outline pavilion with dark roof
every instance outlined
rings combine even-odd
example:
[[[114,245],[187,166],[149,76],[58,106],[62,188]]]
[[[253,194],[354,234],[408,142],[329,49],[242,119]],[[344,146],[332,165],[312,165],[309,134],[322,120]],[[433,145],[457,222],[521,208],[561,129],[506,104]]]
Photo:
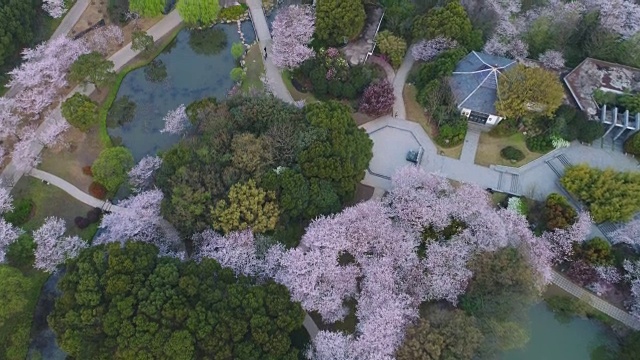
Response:
[[[471,121],[482,124],[495,125],[503,119],[496,111],[495,104],[498,99],[498,76],[503,72],[515,65],[517,61],[501,57],[473,51],[458,63],[455,70],[449,79],[449,84],[458,108],[463,116],[467,117]]]

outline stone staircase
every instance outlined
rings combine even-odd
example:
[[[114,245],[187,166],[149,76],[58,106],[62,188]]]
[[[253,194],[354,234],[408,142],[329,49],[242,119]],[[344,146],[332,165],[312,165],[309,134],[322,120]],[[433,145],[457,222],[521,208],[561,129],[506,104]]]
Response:
[[[521,195],[521,192],[519,174],[503,171],[499,172],[498,184],[495,190],[515,195]]]

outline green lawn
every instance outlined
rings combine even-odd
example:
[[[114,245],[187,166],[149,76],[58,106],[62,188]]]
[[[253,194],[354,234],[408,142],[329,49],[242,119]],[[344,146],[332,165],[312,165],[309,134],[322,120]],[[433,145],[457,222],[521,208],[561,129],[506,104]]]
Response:
[[[291,73],[287,70],[282,71],[282,77],[285,85],[291,94],[293,99],[296,101],[304,100],[307,104],[319,101],[310,93],[303,93],[298,91],[293,85],[291,81]]]
[[[261,91],[264,87],[261,78],[265,71],[259,44],[256,43],[249,48],[245,57],[246,76],[242,83],[241,90],[244,94],[249,94],[250,90],[253,89]]]
[[[67,235],[77,235],[88,241],[94,236],[97,226],[90,226],[83,230],[78,229],[74,223],[75,216],[86,216],[87,211],[91,210],[90,206],[86,205],[75,199],[62,190],[52,185],[48,185],[37,179],[27,176],[23,176],[13,189],[12,194],[14,199],[29,198],[34,202],[34,209],[32,218],[25,224],[21,227],[26,231],[32,231],[40,227],[44,222],[47,217],[54,216],[64,219],[67,224]]]
[[[526,146],[525,137],[521,132],[507,137],[493,137],[484,131],[480,136],[480,137],[475,159],[475,163],[482,166],[499,165],[518,167],[522,166],[542,156],[542,153],[530,152]],[[501,157],[500,151],[507,146],[511,146],[518,149],[524,153],[525,157],[523,160],[516,162],[512,162]]]

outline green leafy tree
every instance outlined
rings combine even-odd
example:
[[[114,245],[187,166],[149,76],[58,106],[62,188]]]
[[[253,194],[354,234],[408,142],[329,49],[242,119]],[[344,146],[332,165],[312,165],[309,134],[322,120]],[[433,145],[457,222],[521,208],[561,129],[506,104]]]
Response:
[[[640,199],[637,195],[640,190],[640,174],[629,172],[616,172],[612,169],[602,170],[588,167],[585,163],[568,168],[559,182],[572,194],[587,205],[594,221],[598,223],[606,221],[616,222],[630,220],[640,209]]]
[[[234,43],[233,43],[230,51],[234,59],[239,60],[237,59],[241,58],[245,51],[245,49],[244,45],[240,42],[236,42]]]
[[[109,191],[116,191],[121,184],[127,180],[128,176],[128,171],[134,166],[134,160],[130,151],[123,147],[113,147],[103,150],[93,164],[91,168],[95,181],[101,184]]]
[[[519,324],[522,319],[526,318],[526,310],[537,301],[538,295],[534,273],[527,261],[515,248],[504,248],[494,252],[484,252],[477,255],[467,264],[473,275],[466,292],[461,298],[461,306],[467,313],[476,317],[485,339],[478,352],[479,358],[492,358],[498,352],[522,346],[529,339],[526,331]]]
[[[395,35],[389,31],[386,30],[379,33],[376,37],[376,42],[379,48],[381,53],[388,56],[390,60],[393,67],[398,68],[402,63],[405,54],[407,49],[407,45],[404,39]]]
[[[40,289],[46,278],[40,273],[31,271],[29,276],[24,275],[20,270],[0,263],[0,305],[0,349],[0,359],[26,359],[30,341],[30,333],[34,310],[39,295]],[[15,259],[9,258],[10,263]]]
[[[153,17],[161,15],[166,5],[166,0],[129,0],[129,7],[130,11],[138,14],[143,17]]]
[[[380,3],[385,9],[383,20],[383,28],[401,36],[406,39],[411,38],[411,28],[416,12],[416,7],[411,0],[381,0]]]
[[[234,136],[231,146],[233,166],[248,174],[254,175],[260,175],[270,167],[272,163],[272,156],[265,139],[261,137],[257,137],[250,133],[244,133]]]
[[[556,110],[562,103],[564,95],[563,87],[555,74],[542,68],[527,67],[521,64],[518,64],[500,75],[498,79],[498,99],[495,105],[499,114],[505,117],[518,119],[528,115],[533,115],[552,116]]]
[[[231,187],[228,196],[228,200],[220,200],[212,210],[213,224],[214,228],[221,230],[227,233],[232,231],[250,228],[256,233],[260,233],[274,229],[278,221],[279,211],[274,192],[257,187],[254,180],[250,180],[243,184],[236,184]]]
[[[114,66],[113,62],[106,59],[98,52],[90,52],[92,53],[81,55],[71,66],[69,76],[72,81],[81,82],[85,81],[85,79],[99,87],[111,83],[115,78]]]
[[[152,36],[143,31],[138,30],[133,32],[132,35],[131,49],[135,51],[139,51],[146,52],[152,49],[154,45],[154,40]]]
[[[640,352],[640,332],[635,331],[625,337],[622,342],[619,350],[617,359],[622,360],[635,360]]]
[[[0,0],[0,67],[4,64],[6,60],[14,56],[22,48],[30,45],[33,40],[36,15],[36,10],[40,4],[35,1],[31,0],[20,1],[10,0]]]
[[[351,117],[349,108],[335,100],[330,102],[312,104],[306,107],[306,118],[312,128],[318,130],[317,135],[300,153],[298,158],[302,172],[307,178],[319,178],[330,182],[342,200],[350,199],[354,194],[356,184],[364,177],[364,173],[372,157],[372,141],[363,130],[359,129]]]
[[[181,17],[186,24],[197,26],[206,26],[214,24],[217,20],[220,9],[219,0],[179,0],[176,7]]]
[[[62,114],[67,121],[73,126],[84,132],[88,131],[91,127],[97,123],[98,119],[98,109],[97,104],[92,101],[88,96],[78,93],[76,93],[71,97],[62,103],[61,110]]]
[[[614,261],[611,244],[606,240],[600,237],[596,237],[579,244],[576,243],[574,251],[576,257],[596,266],[605,266],[612,265]]]
[[[441,36],[454,40],[468,49],[479,49],[483,46],[482,36],[480,31],[475,31],[465,9],[460,2],[461,1],[448,1],[445,6],[434,7],[425,14],[417,17],[413,23],[412,34],[414,39],[429,39]]]
[[[365,23],[366,16],[362,0],[318,0],[316,7],[316,29],[315,35],[317,39],[329,45],[343,44],[359,35]]]
[[[403,343],[396,353],[397,360],[433,360],[456,359],[461,360],[474,358],[483,339],[483,335],[474,317],[466,315],[463,311],[457,309],[451,310],[441,309],[431,305],[427,312],[416,325],[408,329]]]
[[[291,344],[292,333],[301,328],[305,314],[299,304],[290,301],[289,292],[284,286],[269,282],[257,286],[245,276],[237,276],[229,269],[223,269],[215,260],[205,259],[198,263],[192,261],[184,262],[172,258],[158,257],[158,250],[153,245],[130,241],[123,246],[119,244],[101,245],[89,248],[68,264],[67,271],[58,286],[63,293],[57,300],[48,321],[57,336],[57,342],[63,350],[76,359],[272,359],[297,360],[300,351]]]

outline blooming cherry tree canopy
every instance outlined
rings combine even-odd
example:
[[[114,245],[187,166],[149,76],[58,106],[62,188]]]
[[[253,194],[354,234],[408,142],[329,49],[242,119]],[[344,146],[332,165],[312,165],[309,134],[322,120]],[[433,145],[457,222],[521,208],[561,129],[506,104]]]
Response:
[[[178,108],[169,111],[164,118],[165,126],[160,132],[163,133],[180,134],[187,128],[188,124],[188,118],[185,105],[181,104]]]
[[[64,0],[43,0],[42,8],[53,18],[60,18],[65,14],[67,10],[64,3]]]
[[[149,186],[153,178],[153,173],[160,167],[162,163],[162,159],[157,156],[151,156],[147,155],[140,160],[128,173],[129,177],[129,182],[133,187],[136,192],[142,191]]]
[[[33,236],[36,246],[34,267],[49,272],[53,272],[59,264],[61,264],[70,258],[77,256],[80,250],[88,246],[86,242],[76,236],[63,236],[66,230],[66,226],[64,220],[56,217],[47,217],[43,225],[37,230],[33,232]]]
[[[297,68],[301,63],[315,55],[314,51],[308,46],[313,36],[315,29],[315,20],[313,8],[309,6],[290,5],[279,12],[276,16],[272,26],[273,28],[272,33],[273,39],[271,56],[275,65],[281,68],[286,68],[290,69]]]

